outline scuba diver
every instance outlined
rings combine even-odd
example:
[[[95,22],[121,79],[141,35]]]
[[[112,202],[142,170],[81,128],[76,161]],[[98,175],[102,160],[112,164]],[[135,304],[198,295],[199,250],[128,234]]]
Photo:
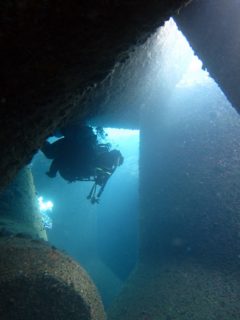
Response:
[[[124,160],[123,156],[122,155],[119,150],[106,150],[101,154],[97,157],[97,161],[95,171],[94,184],[87,198],[88,199],[90,199],[91,203],[99,203],[99,199],[102,193],[103,192],[107,182],[118,166],[122,165]],[[97,186],[101,186],[98,192],[97,191]]]
[[[97,137],[89,126],[75,126],[68,128],[61,129],[60,133],[65,136],[52,143],[45,141],[43,146],[41,150],[47,158],[53,160],[51,164],[48,172],[45,173],[52,178],[56,177],[57,172],[66,180],[69,182],[73,182],[77,180],[80,180],[93,174],[94,172],[92,169],[93,164],[95,155],[95,150],[97,147]]]
[[[41,150],[48,159],[52,159],[51,165],[46,173],[50,178],[55,178],[58,172],[61,176],[61,177],[70,183],[76,181],[93,181],[94,184],[87,198],[91,201],[92,204],[99,203],[99,199],[105,187],[107,182],[118,166],[122,164],[124,159],[119,150],[110,150],[111,145],[108,143],[98,143],[98,132],[103,138],[103,131],[100,127],[96,129],[97,134],[95,134],[92,127],[80,124],[62,128],[59,132],[62,137],[53,143],[46,141],[41,149]],[[98,192],[97,191],[98,185],[100,188]]]

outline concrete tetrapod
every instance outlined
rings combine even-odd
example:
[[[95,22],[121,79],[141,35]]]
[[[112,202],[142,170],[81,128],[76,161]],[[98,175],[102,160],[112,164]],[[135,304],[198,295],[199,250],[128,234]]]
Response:
[[[99,295],[96,288],[82,267],[69,257],[44,241],[15,237],[4,237],[0,239],[0,319],[17,320],[17,319],[32,320],[62,319],[75,320],[106,320],[103,306]]]

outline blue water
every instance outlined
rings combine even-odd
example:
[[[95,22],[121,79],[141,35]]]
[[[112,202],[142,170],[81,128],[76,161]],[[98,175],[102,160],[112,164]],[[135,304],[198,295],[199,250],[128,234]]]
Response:
[[[214,250],[214,254],[223,255],[229,244],[238,232],[237,227],[228,217],[235,217],[231,212],[237,212],[239,203],[240,177],[238,173],[240,165],[239,149],[240,123],[238,115],[220,89],[202,65],[174,24],[172,21],[137,51],[125,65],[116,67],[111,79],[107,99],[103,101],[100,110],[109,104],[123,109],[127,106],[133,110],[138,110],[140,127],[149,127],[153,138],[143,147],[145,160],[139,163],[144,164],[144,181],[140,172],[140,183],[144,184],[144,192],[140,195],[145,200],[151,199],[148,209],[159,210],[158,218],[154,222],[145,214],[144,218],[149,226],[143,237],[152,237],[151,249],[158,260],[162,238],[166,250],[182,254],[184,258],[196,256],[207,248]],[[139,132],[108,130],[109,138],[114,147],[120,150],[124,157],[124,164],[113,174],[104,191],[99,204],[92,205],[85,199],[93,183],[77,182],[69,184],[60,177],[50,179],[45,175],[50,163],[40,151],[34,159],[32,169],[38,194],[46,200],[51,200],[55,205],[49,214],[52,219],[52,229],[48,229],[48,240],[57,247],[64,250],[82,264],[92,277],[102,296],[104,304],[108,308],[133,270],[138,258],[139,236],[139,178],[138,173],[139,151]],[[239,259],[236,249],[238,244],[236,240],[232,245],[231,260]],[[162,237],[159,234],[159,227],[163,222]],[[156,150],[160,151],[155,159]],[[231,231],[225,232],[224,226]],[[215,214],[220,220],[215,221]],[[140,220],[141,228],[145,226]],[[148,115],[152,122],[148,123]]]
[[[108,134],[107,141],[111,143],[112,147],[120,150],[124,157],[124,163],[114,173],[109,180],[101,197],[99,204],[91,204],[86,198],[92,186],[93,182],[80,182],[68,183],[58,175],[52,179],[45,175],[52,160],[47,160],[41,151],[35,156],[32,165],[32,170],[38,196],[42,196],[45,201],[51,201],[54,206],[48,214],[52,221],[52,228],[47,230],[49,241],[58,248],[65,251],[82,264],[94,279],[101,292],[105,305],[108,306],[120,289],[122,284],[126,280],[136,263],[138,248],[138,169],[139,147],[139,131],[105,129]],[[106,282],[114,288],[107,287]]]

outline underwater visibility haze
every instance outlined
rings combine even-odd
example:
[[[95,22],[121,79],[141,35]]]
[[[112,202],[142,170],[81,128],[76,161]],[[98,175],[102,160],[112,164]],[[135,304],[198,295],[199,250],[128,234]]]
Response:
[[[60,177],[50,179],[44,174],[50,163],[41,152],[33,159],[32,169],[38,195],[52,201],[54,205],[49,215],[52,220],[48,233],[49,241],[57,247],[64,250],[82,264],[92,277],[100,292],[111,320],[168,320],[179,319],[240,320],[240,289],[239,276],[240,254],[240,141],[240,118],[216,83],[207,73],[172,19],[142,46],[136,49],[125,64],[116,66],[110,80],[98,95],[102,97],[107,86],[108,94],[106,99],[100,99],[103,108],[106,104],[118,105],[119,109],[129,106],[129,110],[140,110],[140,148],[138,131],[106,129],[110,142],[120,150],[124,157],[124,162],[109,180],[98,204],[91,204],[86,198],[92,183],[88,182],[75,182],[69,184]],[[140,151],[140,166],[138,170],[138,155]]]
[[[40,202],[51,203],[50,210],[42,210],[44,222],[47,229],[48,240],[58,248],[64,250],[82,264],[88,271],[99,287],[107,306],[119,290],[136,263],[138,240],[138,170],[139,130],[130,130],[106,128],[105,131],[107,135],[106,142],[111,143],[112,147],[119,149],[124,157],[124,164],[117,169],[109,180],[102,194],[99,204],[93,204],[86,198],[94,182],[76,182],[68,183],[59,174],[54,178],[50,179],[45,173],[49,166],[50,160],[45,157],[40,150],[32,162],[32,170],[34,177],[37,191],[40,197]]]

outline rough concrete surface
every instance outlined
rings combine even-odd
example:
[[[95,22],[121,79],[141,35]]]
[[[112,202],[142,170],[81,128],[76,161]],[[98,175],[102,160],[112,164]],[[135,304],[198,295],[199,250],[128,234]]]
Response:
[[[237,270],[231,272],[227,271],[206,268],[193,261],[182,260],[182,262],[176,261],[166,261],[162,264],[140,264],[130,278],[121,295],[116,299],[115,303],[109,311],[108,316],[108,320],[185,320],[189,319],[194,320],[235,320],[239,319],[240,310],[239,301],[240,297],[239,282],[239,275]]]
[[[123,56],[128,57],[127,52],[134,46],[145,41],[149,35],[186,2],[182,0],[160,1],[118,1],[92,0],[85,2],[74,0],[67,1],[62,0],[34,2],[30,0],[12,1],[0,1],[0,38],[1,54],[0,65],[1,71],[0,80],[1,84],[0,99],[0,143],[2,156],[0,162],[0,186],[6,185],[21,167],[31,160],[32,156],[36,152],[48,135],[75,115],[81,118],[88,118],[105,110],[92,109],[89,105],[86,109],[83,105],[90,87],[94,87],[110,73],[116,62],[121,62]]]
[[[68,256],[60,252],[55,248],[50,246],[47,242],[15,237],[1,237],[0,243],[0,318],[4,320],[30,320],[34,319],[39,320],[54,319],[58,320],[62,319],[96,320],[105,320],[105,315],[102,303],[99,295],[94,285],[84,270]]]

